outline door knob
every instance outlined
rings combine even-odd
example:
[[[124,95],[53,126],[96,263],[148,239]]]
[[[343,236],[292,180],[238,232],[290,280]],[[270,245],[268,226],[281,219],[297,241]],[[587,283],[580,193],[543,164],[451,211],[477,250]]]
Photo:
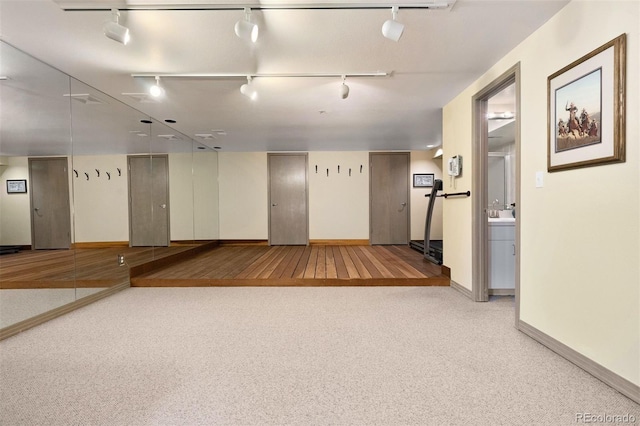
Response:
[[[272,203],[273,208],[274,207],[278,205],[277,203]]]
[[[408,203],[404,202],[400,204],[404,207],[405,205],[406,207],[406,204]]]
[[[161,204],[158,206],[162,208],[162,209],[166,209],[166,204]]]

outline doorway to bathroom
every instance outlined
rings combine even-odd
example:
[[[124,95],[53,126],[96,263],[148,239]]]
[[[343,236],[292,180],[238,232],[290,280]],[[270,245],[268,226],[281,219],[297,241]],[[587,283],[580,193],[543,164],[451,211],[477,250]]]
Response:
[[[476,196],[473,202],[473,223],[472,227],[473,241],[473,296],[475,301],[489,301],[491,296],[515,296],[516,318],[519,317],[519,220],[517,212],[519,197],[520,107],[519,64],[517,64],[478,93],[473,98],[473,140],[474,188]]]

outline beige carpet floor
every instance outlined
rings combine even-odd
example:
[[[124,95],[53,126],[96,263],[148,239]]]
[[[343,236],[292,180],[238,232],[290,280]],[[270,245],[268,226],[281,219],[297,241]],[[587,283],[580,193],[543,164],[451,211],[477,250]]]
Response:
[[[0,343],[0,425],[22,425],[576,425],[576,415],[630,415],[640,422],[640,406],[514,329],[513,298],[499,298],[487,303],[473,303],[451,288],[418,287],[270,288],[131,288]]]

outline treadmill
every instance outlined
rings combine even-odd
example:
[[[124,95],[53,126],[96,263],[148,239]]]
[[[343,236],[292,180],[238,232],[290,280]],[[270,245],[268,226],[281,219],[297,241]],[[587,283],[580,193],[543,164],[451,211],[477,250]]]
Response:
[[[430,230],[433,210],[437,196],[437,191],[442,190],[443,186],[443,182],[439,179],[435,179],[431,194],[426,194],[425,196],[430,198],[428,203],[425,226],[424,241],[416,240],[412,240],[410,243],[410,247],[422,253],[425,259],[437,265],[442,265],[443,259],[443,249],[442,240],[430,240]]]

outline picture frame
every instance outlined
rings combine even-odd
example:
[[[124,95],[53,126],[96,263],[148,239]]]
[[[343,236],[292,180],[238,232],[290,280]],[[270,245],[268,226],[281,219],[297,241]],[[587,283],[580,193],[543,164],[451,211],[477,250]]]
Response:
[[[7,192],[8,194],[17,193],[27,193],[27,183],[26,179],[20,179],[16,180],[7,180],[6,182],[7,188]]]
[[[626,43],[626,34],[623,34],[575,61],[548,77],[547,85],[548,105],[548,122],[547,171],[553,172],[607,164],[625,162],[625,151]]]
[[[413,174],[413,187],[433,187],[434,183],[434,174]]]

